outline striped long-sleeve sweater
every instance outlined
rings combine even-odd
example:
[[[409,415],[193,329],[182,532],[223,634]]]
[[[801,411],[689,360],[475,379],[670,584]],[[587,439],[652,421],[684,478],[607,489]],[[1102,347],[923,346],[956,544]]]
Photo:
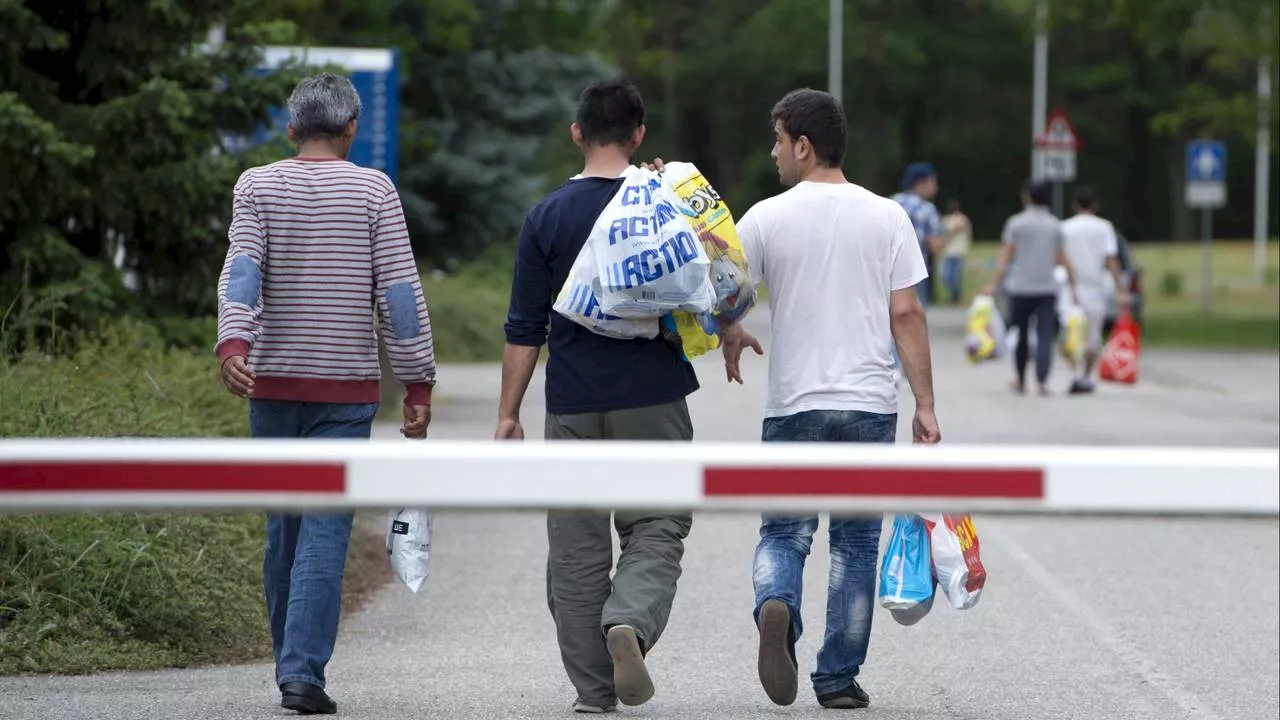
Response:
[[[338,403],[370,403],[379,401],[380,365],[373,313],[375,306],[394,375],[406,386],[406,405],[429,404],[436,371],[430,322],[397,191],[385,174],[338,159],[293,158],[245,171],[236,184],[228,251],[218,286],[219,316],[216,353],[221,363],[235,354],[245,356],[256,377],[252,397],[259,399]]]

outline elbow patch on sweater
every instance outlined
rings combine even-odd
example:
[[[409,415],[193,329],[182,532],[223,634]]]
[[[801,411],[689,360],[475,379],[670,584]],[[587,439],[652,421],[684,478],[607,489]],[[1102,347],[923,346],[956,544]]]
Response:
[[[416,293],[412,283],[408,282],[402,282],[391,286],[387,289],[386,298],[393,333],[397,339],[404,340],[415,338],[421,334],[421,327],[419,321]]]
[[[259,299],[262,277],[260,267],[248,255],[237,255],[232,259],[229,270],[228,284],[226,292],[228,301],[256,308]]]

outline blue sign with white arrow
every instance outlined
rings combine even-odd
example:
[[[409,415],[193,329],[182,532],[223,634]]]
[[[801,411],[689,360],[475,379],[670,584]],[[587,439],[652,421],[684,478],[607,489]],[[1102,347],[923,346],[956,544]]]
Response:
[[[1186,161],[1188,182],[1226,182],[1226,169],[1227,151],[1225,142],[1218,140],[1193,140],[1188,143]]]
[[[1186,202],[1189,208],[1204,209],[1220,208],[1226,204],[1226,184],[1227,150],[1225,141],[1208,139],[1196,139],[1188,142],[1186,149]]]

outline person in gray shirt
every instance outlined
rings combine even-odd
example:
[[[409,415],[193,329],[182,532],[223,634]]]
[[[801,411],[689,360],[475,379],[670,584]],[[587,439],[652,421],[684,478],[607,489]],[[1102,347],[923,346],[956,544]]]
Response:
[[[1036,374],[1041,396],[1049,394],[1047,383],[1051,368],[1053,346],[1058,320],[1057,304],[1058,286],[1054,273],[1056,265],[1062,265],[1066,270],[1073,300],[1077,303],[1075,291],[1076,279],[1075,271],[1065,252],[1060,220],[1049,209],[1051,190],[1045,182],[1029,182],[1021,192],[1025,210],[1007,219],[1002,235],[1002,248],[998,258],[994,278],[984,291],[992,295],[1009,274],[1007,291],[1010,297],[1010,326],[1018,329],[1018,343],[1014,356],[1016,375],[1011,387],[1020,394],[1025,392],[1025,376],[1029,355],[1029,327],[1033,319],[1036,327]]]

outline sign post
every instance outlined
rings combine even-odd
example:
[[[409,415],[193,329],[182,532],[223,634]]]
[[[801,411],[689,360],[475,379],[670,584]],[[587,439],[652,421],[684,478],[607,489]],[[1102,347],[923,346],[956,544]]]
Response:
[[[1190,209],[1201,211],[1201,226],[1203,254],[1202,271],[1202,308],[1207,314],[1211,309],[1213,288],[1212,283],[1212,210],[1226,206],[1227,201],[1226,180],[1227,149],[1224,140],[1199,139],[1188,142],[1186,150],[1186,175],[1185,202]]]
[[[1063,212],[1062,184],[1075,181],[1077,164],[1077,151],[1082,145],[1076,132],[1065,112],[1061,109],[1055,109],[1046,122],[1045,128],[1034,140],[1035,171],[1033,175],[1034,180],[1053,182],[1053,209],[1055,214],[1061,217]]]

